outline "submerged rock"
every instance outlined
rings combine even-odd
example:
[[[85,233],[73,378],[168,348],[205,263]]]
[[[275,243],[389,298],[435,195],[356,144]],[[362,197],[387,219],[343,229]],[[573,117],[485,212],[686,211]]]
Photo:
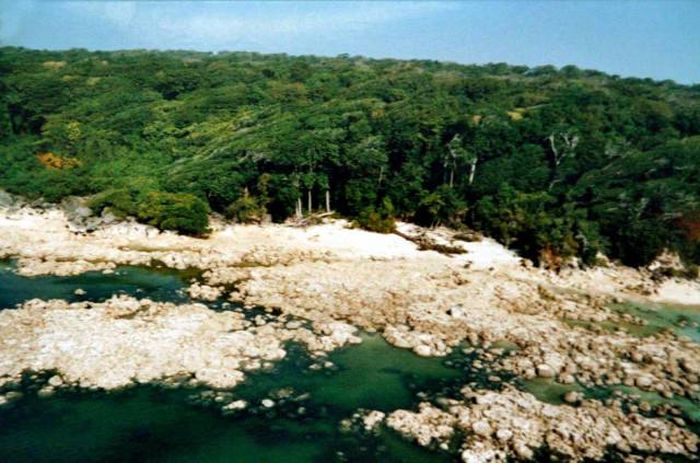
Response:
[[[364,415],[362,419],[363,424],[366,431],[370,431],[375,429],[380,423],[382,423],[386,416],[384,412],[373,410]]]
[[[63,385],[63,380],[60,376],[56,375],[55,375],[48,379],[48,384],[53,387],[59,387]]]
[[[50,386],[46,386],[42,388],[37,392],[37,396],[41,398],[47,398],[53,396],[55,393],[55,389]]]
[[[8,402],[13,401],[20,400],[24,395],[22,392],[18,391],[10,391],[5,394],[5,398]]]
[[[248,404],[245,400],[240,399],[232,402],[222,407],[221,409],[224,414],[231,413],[243,410],[247,408]]]

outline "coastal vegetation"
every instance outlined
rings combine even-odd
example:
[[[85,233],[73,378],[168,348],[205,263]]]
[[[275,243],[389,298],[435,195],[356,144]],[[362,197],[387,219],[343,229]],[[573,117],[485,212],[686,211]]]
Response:
[[[268,456],[286,461],[473,461],[501,454],[500,460],[620,461],[642,455],[660,460],[692,461],[698,450],[698,374],[700,370],[700,281],[657,277],[650,270],[613,265],[603,270],[567,269],[558,273],[532,268],[500,244],[446,228],[432,229],[399,222],[396,234],[377,234],[349,227],[344,219],[306,226],[213,226],[209,240],[166,234],[129,222],[111,221],[93,233],[75,232],[75,225],[59,205],[30,206],[23,199],[0,208],[0,262],[0,461],[51,461],[118,460],[131,455],[168,460],[174,445],[184,460],[221,461],[233,455],[241,461],[259,461]],[[422,253],[423,243],[440,243],[454,249],[439,253]],[[56,428],[56,415],[68,425]],[[76,440],[75,429],[89,429]]]
[[[646,265],[665,249],[678,252],[686,261],[700,264],[700,86],[614,76],[570,66],[462,65],[432,61],[376,60],[346,56],[328,58],[232,52],[220,53],[133,51],[110,52],[78,50],[58,52],[6,47],[0,50],[0,187],[26,197],[54,202],[71,195],[92,196],[91,206],[97,214],[107,209],[117,216],[130,216],[159,227],[199,236],[206,231],[208,212],[219,212],[239,222],[286,219],[295,215],[333,211],[355,219],[361,226],[378,231],[392,231],[395,217],[425,225],[466,225],[493,237],[535,261],[548,263],[574,255],[593,265],[599,251],[630,265]]]

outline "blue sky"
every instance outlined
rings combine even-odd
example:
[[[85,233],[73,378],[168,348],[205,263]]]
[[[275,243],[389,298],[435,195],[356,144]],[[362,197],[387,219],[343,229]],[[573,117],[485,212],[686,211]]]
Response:
[[[336,2],[178,2],[44,1],[0,0],[0,44],[45,49],[85,48],[106,50],[136,48],[161,49],[238,50],[333,56],[343,53],[379,57],[438,59],[466,63],[504,62],[530,65],[553,64],[559,66],[570,64],[621,75],[675,80],[682,83],[700,83],[700,0],[682,1],[564,1]]]

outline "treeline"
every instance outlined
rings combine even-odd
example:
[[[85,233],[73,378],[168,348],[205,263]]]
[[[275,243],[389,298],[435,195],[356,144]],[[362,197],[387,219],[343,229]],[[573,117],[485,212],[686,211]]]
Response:
[[[359,220],[366,228],[390,229],[394,216],[426,225],[467,225],[498,239],[536,261],[552,264],[573,255],[592,265],[599,251],[633,265],[646,264],[665,248],[679,252],[688,262],[700,263],[700,87],[614,76],[574,67],[488,65],[480,66],[424,61],[375,60],[345,56],[326,58],[247,53],[38,51],[4,47],[0,51],[0,186],[13,193],[55,201],[69,195],[94,195],[92,206],[98,212],[106,208],[164,228],[196,234],[206,231],[208,210],[217,211],[239,221],[260,220],[268,214],[277,222],[294,215],[329,209]]]

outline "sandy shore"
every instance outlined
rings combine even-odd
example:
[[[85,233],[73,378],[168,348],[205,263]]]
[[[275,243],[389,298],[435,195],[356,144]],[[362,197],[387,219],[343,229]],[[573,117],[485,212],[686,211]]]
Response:
[[[75,234],[62,211],[25,209],[0,211],[0,256],[17,258],[19,273],[68,275],[122,265],[164,265],[178,269],[199,268],[204,277],[189,288],[191,296],[205,300],[226,298],[244,305],[279,309],[281,317],[252,323],[236,312],[215,312],[200,304],[174,305],[118,298],[101,304],[31,301],[16,310],[0,311],[0,382],[12,382],[24,369],[57,370],[62,382],[106,389],[180,375],[220,389],[235,386],[247,371],[284,356],[283,341],[296,339],[318,354],[355,341],[355,328],[379,332],[391,343],[425,356],[442,356],[464,341],[475,345],[493,370],[505,370],[523,378],[544,377],[567,384],[575,382],[588,386],[624,384],[670,396],[696,396],[700,371],[700,346],[669,331],[643,338],[621,331],[591,330],[564,321],[619,322],[624,318],[608,306],[614,300],[700,305],[700,281],[681,280],[653,281],[649,273],[619,266],[554,273],[534,268],[492,240],[466,243],[452,238],[450,230],[426,231],[401,223],[402,233],[428,233],[434,240],[465,248],[466,253],[453,256],[418,250],[413,243],[396,235],[382,235],[349,228],[344,220],[303,228],[279,225],[251,226],[215,224],[208,240],[183,237],[134,223],[110,224],[90,234]],[[540,405],[534,419],[539,423],[517,449],[511,440],[496,438],[495,424],[482,455],[520,454],[541,444],[551,426]],[[468,400],[440,412],[451,416],[448,427],[464,432],[463,455],[466,462],[480,453],[474,444],[473,420],[453,407],[473,407]],[[680,424],[663,420],[668,445],[650,450],[690,454],[698,438],[679,429]],[[645,434],[646,426],[631,428],[635,415],[610,410],[612,428]],[[410,436],[429,425],[402,415],[417,427],[402,426],[390,415],[389,425]],[[587,453],[584,438],[565,453],[573,459],[601,457],[599,453]],[[620,443],[620,451],[630,448],[641,450],[646,440],[638,436]],[[505,355],[497,346],[505,343],[518,347]],[[309,329],[297,325],[294,320],[311,321]],[[641,325],[641,320],[627,316],[624,322]],[[458,426],[455,415],[466,416]]]

